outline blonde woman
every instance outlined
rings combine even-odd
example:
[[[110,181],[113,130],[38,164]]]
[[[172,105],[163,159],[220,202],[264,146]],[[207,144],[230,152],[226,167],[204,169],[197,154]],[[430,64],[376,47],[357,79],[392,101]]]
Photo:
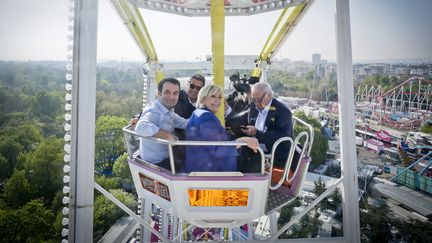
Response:
[[[226,131],[215,114],[219,110],[222,100],[222,92],[220,88],[214,85],[208,85],[201,89],[198,95],[197,102],[197,108],[192,114],[187,126],[186,135],[186,140],[197,141],[229,141],[230,139]],[[237,171],[237,149],[233,146],[186,146],[186,154],[184,168],[184,172],[199,171]],[[247,143],[249,148],[257,152],[257,148],[259,144],[257,139],[249,137],[241,137],[236,141],[242,141]]]

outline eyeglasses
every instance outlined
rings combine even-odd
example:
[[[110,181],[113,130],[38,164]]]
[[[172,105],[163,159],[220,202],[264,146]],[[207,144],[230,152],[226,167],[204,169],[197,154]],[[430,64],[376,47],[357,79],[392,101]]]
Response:
[[[200,91],[202,88],[202,86],[198,86],[191,83],[189,83],[189,85],[190,89],[194,89],[198,91]]]
[[[266,94],[265,91],[264,93],[261,97],[261,98],[256,99],[258,98],[251,98],[250,101],[254,103],[261,103],[263,100]]]

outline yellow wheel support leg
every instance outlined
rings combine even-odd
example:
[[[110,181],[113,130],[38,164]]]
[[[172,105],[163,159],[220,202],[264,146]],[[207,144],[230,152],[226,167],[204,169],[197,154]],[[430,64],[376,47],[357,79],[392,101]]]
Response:
[[[224,0],[211,0],[211,18],[212,40],[212,50],[213,74],[213,83],[217,86],[221,88],[223,93],[224,87],[224,26],[225,22],[224,13]],[[223,98],[221,106],[219,110],[216,115],[221,122],[222,125],[224,126],[224,98]]]

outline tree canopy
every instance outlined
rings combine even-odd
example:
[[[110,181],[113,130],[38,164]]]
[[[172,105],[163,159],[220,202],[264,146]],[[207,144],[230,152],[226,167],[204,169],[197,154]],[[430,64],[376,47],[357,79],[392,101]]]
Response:
[[[32,151],[23,155],[24,165],[25,170],[28,174],[28,179],[34,190],[37,194],[46,204],[50,204],[54,197],[57,191],[61,190],[63,183],[62,179],[63,175],[62,167],[63,169],[63,140],[51,137],[41,142],[33,151]]]
[[[314,130],[314,139],[311,151],[312,163],[312,164],[317,165],[322,164],[325,162],[327,155],[328,145],[328,141],[327,137],[322,134],[321,133],[321,129],[322,127],[318,120],[309,116],[306,116],[305,113],[301,112],[295,112],[294,115],[309,124],[313,126]],[[302,131],[307,131],[307,128],[299,125],[294,128],[294,134],[298,134]]]
[[[64,62],[25,62],[20,63],[0,61],[0,242],[40,242],[61,241],[61,230],[63,187],[63,161],[64,111],[65,77],[66,71]],[[107,156],[110,160],[111,165],[118,156],[124,154],[123,138],[121,132],[121,128],[126,125],[130,116],[139,112],[142,108],[142,80],[138,63],[121,67],[98,66],[97,79],[98,94],[97,112],[97,148],[111,153]],[[127,167],[123,159],[116,168],[117,175],[113,177],[96,177],[96,181],[101,185],[111,190],[121,190],[119,177],[125,175]],[[107,225],[116,220],[114,216],[105,224],[101,218],[95,225],[99,223]],[[117,192],[120,197],[129,197]],[[96,150],[96,155],[101,154]]]
[[[99,195],[95,197],[94,224],[94,230],[95,238],[100,238],[116,221],[122,217],[128,215],[103,195]],[[126,192],[120,189],[113,189],[108,191],[116,198],[124,204],[133,211],[136,211],[137,205],[137,201],[134,195]]]
[[[52,239],[53,232],[52,231],[52,226],[54,222],[54,216],[52,210],[46,209],[42,201],[38,200],[34,200],[27,203],[19,209],[11,210],[0,209],[0,242],[46,242]]]
[[[96,124],[96,136],[95,140],[96,146],[96,159],[97,165],[101,167],[101,169],[107,165],[112,168],[115,159],[125,151],[123,134],[122,132],[122,128],[127,125],[128,121],[125,117],[107,116],[102,116],[97,119]]]

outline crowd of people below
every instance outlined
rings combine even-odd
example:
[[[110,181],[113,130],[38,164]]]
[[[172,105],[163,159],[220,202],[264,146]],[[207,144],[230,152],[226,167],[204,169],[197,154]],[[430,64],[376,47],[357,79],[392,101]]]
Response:
[[[275,141],[282,137],[292,137],[292,115],[290,110],[281,102],[276,99],[270,85],[260,82],[250,86],[250,90],[240,99],[244,104],[246,96],[247,105],[242,104],[242,110],[230,108],[236,106],[232,99],[229,105],[223,96],[223,92],[217,85],[206,85],[205,77],[196,73],[190,79],[185,89],[181,90],[180,82],[174,78],[165,78],[158,83],[156,100],[145,108],[140,115],[130,120],[137,134],[143,137],[159,138],[171,141],[179,140],[198,141],[238,141],[245,142],[247,146],[173,146],[176,170],[181,172],[204,171],[239,171],[245,173],[259,173],[261,169],[261,156],[258,152],[259,146],[267,153],[271,152]],[[170,160],[168,156],[168,145],[147,139],[140,138],[140,157],[145,161],[166,169],[171,170]],[[291,145],[289,142],[282,142],[275,151],[274,165],[281,167],[285,165]],[[225,100],[225,124],[221,124],[216,114]]]

